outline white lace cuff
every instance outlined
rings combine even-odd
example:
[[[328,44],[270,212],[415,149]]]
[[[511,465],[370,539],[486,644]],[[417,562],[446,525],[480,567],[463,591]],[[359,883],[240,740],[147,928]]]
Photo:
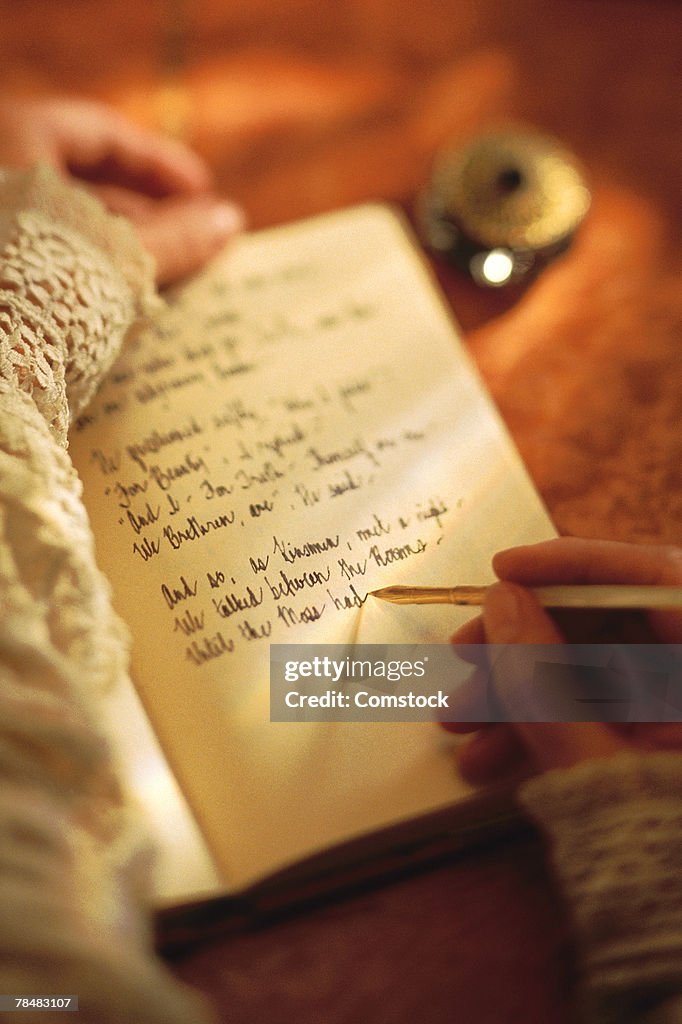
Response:
[[[118,351],[128,327],[154,304],[152,261],[143,250],[131,226],[123,219],[110,216],[98,201],[79,188],[68,185],[46,166],[27,171],[0,171],[0,378],[31,395],[57,440],[64,445],[70,417],[84,408]]]

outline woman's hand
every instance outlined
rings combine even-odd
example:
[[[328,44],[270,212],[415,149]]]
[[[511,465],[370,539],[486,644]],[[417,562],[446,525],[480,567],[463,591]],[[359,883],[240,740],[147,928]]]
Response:
[[[28,167],[39,161],[51,164],[59,173],[89,187],[111,211],[130,218],[156,263],[158,284],[166,285],[199,269],[243,226],[243,215],[237,207],[211,194],[211,174],[203,161],[187,147],[170,139],[142,130],[105,105],[80,99],[0,99],[0,166]]]
[[[546,584],[593,583],[682,584],[682,550],[669,547],[649,547],[611,542],[564,538],[498,553],[492,564],[501,581],[487,593],[482,616],[466,624],[452,639],[455,644],[556,644],[571,640],[575,642],[657,642],[682,643],[682,611],[641,614],[566,612],[549,615],[526,588]],[[472,739],[459,750],[459,765],[464,776],[474,782],[486,782],[507,774],[527,774],[557,767],[567,767],[590,758],[608,756],[624,749],[682,748],[682,724],[644,723],[610,725],[602,722],[513,722],[506,724],[445,723],[445,728],[458,733],[476,732]],[[511,691],[527,686],[527,679],[496,679],[496,693],[504,706],[506,687]]]

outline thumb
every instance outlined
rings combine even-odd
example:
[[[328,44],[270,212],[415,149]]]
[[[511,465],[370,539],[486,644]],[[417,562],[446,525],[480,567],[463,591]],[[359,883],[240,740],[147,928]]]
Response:
[[[243,227],[244,217],[240,210],[231,203],[204,198],[182,198],[160,201],[146,211],[144,217],[135,223],[144,245],[156,260],[157,281],[161,286],[173,283],[199,270]]]
[[[487,643],[504,646],[492,669],[494,688],[509,722],[522,742],[534,767],[540,770],[570,766],[587,759],[611,755],[628,746],[608,726],[599,722],[556,722],[557,708],[556,694],[541,680],[539,685],[533,680],[533,666],[542,656],[540,651],[528,650],[535,645],[558,645],[564,643],[563,636],[530,591],[514,584],[504,582],[491,587],[487,593],[483,611],[483,621]],[[563,679],[571,685],[567,672]]]
[[[564,637],[530,591],[518,585],[507,582],[501,582],[489,588],[486,594],[483,615],[484,628],[487,642],[498,644],[558,644],[564,642]]]
[[[129,189],[109,184],[91,185],[91,190],[112,213],[123,215],[132,222],[144,246],[155,261],[157,285],[162,286],[172,284],[200,270],[235,235],[245,226],[245,215],[239,207],[228,201],[212,196],[177,196],[161,199],[154,199]]]

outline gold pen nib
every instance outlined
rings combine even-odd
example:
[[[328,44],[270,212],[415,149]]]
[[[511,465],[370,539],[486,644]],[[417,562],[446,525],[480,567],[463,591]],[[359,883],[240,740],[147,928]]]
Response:
[[[396,604],[437,604],[480,605],[486,588],[478,586],[440,587],[402,586],[397,585],[383,588],[371,592],[367,595]]]
[[[404,602],[404,591],[411,589],[397,586],[391,586],[368,592],[368,596],[393,603],[399,603]]]

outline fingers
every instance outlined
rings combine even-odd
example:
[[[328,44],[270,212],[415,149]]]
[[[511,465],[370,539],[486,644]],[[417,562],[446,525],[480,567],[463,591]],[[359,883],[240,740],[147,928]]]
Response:
[[[555,623],[525,587],[551,583],[600,583],[679,584],[682,580],[682,550],[671,547],[639,546],[615,542],[563,538],[501,552],[493,560],[494,569],[503,582],[489,588],[481,617],[466,624],[452,637],[455,643],[507,645],[505,656],[492,667],[494,689],[509,725],[484,726],[462,750],[459,764],[466,777],[475,782],[509,771],[514,743],[523,751],[534,770],[568,767],[586,759],[609,756],[633,745],[678,748],[682,740],[679,725],[642,726],[636,734],[598,722],[555,721],[557,708],[549,707],[542,679],[529,678],[529,658],[521,653],[524,646],[562,644],[565,639]],[[650,619],[660,637],[672,642],[682,642],[682,613],[651,612]],[[456,732],[468,732],[476,723],[453,725],[446,726]],[[569,673],[566,680],[571,694],[573,679]],[[543,700],[548,721],[543,721]]]
[[[457,629],[450,639],[452,644],[461,645],[467,645],[472,644],[476,645],[485,643],[485,635],[482,616],[476,616]]]
[[[206,163],[189,148],[174,140],[143,130],[106,106],[85,101],[53,101],[49,110],[43,110],[41,118],[49,129],[54,149],[63,167],[91,181],[106,182],[130,188],[152,196],[190,195],[207,191],[211,186],[212,177]]]
[[[523,588],[512,583],[502,582],[491,587],[486,594],[483,610],[483,627],[487,642],[497,644],[555,644],[562,643],[564,638],[552,621],[531,593]]]
[[[570,766],[588,758],[609,756],[628,746],[627,742],[606,725],[598,722],[542,722],[544,692],[532,688],[528,673],[529,659],[520,652],[516,658],[512,647],[499,668],[493,667],[496,692],[514,727],[515,734],[526,750],[533,766],[539,770]],[[562,643],[563,638],[555,625],[530,592],[511,583],[501,583],[491,588],[486,596],[483,619],[487,642],[492,644],[527,645],[550,645]],[[551,707],[547,718],[554,717]]]
[[[123,214],[133,222],[157,266],[158,284],[168,285],[200,269],[243,225],[243,214],[235,206],[210,196],[211,175],[205,162],[184,145],[134,126],[112,109],[95,102],[68,99],[0,101],[0,151],[5,161],[21,167],[37,160],[50,161],[61,173],[74,175],[91,188],[112,212]]]
[[[82,176],[110,210],[128,217],[134,224],[145,246],[155,260],[157,283],[161,286],[169,285],[201,269],[244,225],[244,214],[234,205],[208,194],[211,176],[206,165],[197,155],[180,143],[139,129],[110,109],[96,103],[56,101],[50,112],[42,112],[50,125],[61,160],[71,172]]]
[[[500,579],[514,582],[530,587],[551,583],[631,583],[647,585],[682,583],[682,549],[670,546],[641,546],[619,542],[597,541],[565,537],[530,545],[522,546],[499,552],[493,557],[493,567]],[[477,618],[469,621],[452,636],[454,643],[471,644],[484,642],[483,619]],[[671,616],[657,614],[656,618],[665,621]]]
[[[201,269],[243,226],[243,216],[238,208],[228,203],[198,198],[194,199],[159,201],[141,222],[135,223],[144,245],[156,260],[156,276],[159,286],[169,285]]]
[[[520,773],[527,764],[527,760],[523,744],[512,728],[506,725],[486,725],[467,742],[462,745],[457,752],[457,762],[462,776],[471,783],[482,785],[500,778]]]
[[[131,183],[155,196],[167,196],[207,192],[212,186],[212,175],[206,163],[192,150],[178,141],[158,135],[145,132],[124,122],[114,138],[109,139],[109,156],[114,169],[122,176],[127,176]]]
[[[632,749],[632,745],[614,733],[606,736],[595,734],[589,723],[543,724],[530,722],[521,727],[509,724],[485,724],[457,750],[457,762],[462,776],[470,783],[479,785],[514,776],[518,778],[539,771],[572,766],[584,760],[613,755],[623,749]],[[680,749],[679,736],[671,733],[658,739],[643,738],[635,742],[643,749]],[[470,731],[472,724],[449,730],[460,734]]]
[[[494,722],[500,717],[496,713],[496,699],[489,686],[490,671],[484,647],[477,647],[473,656],[462,658],[462,650],[457,650],[457,656],[476,665],[470,675],[456,686],[449,696],[447,716],[441,719],[441,725],[447,731],[459,734],[475,731],[487,723]]]
[[[649,585],[682,583],[682,549],[669,546],[644,546],[612,541],[597,541],[565,537],[531,545],[519,547],[500,552],[493,558],[493,567],[500,578],[532,586],[547,583],[635,583]]]
[[[527,676],[529,667],[532,663],[527,652],[528,645],[553,645],[562,643],[563,638],[554,624],[530,593],[513,584],[499,583],[490,588],[485,599],[483,615],[476,623],[475,632],[483,634],[478,643],[496,645],[520,645],[517,658],[515,646],[508,650],[503,646],[504,664],[500,668],[499,653],[494,647],[463,649],[458,635],[457,647],[463,660],[478,663],[477,651],[494,651],[492,667],[486,660],[451,696],[450,716],[462,724],[466,722],[536,720],[542,708]],[[445,727],[459,732],[459,726],[449,722]],[[556,718],[556,713],[548,713],[548,718]],[[489,681],[494,679],[494,690],[489,685]]]
[[[239,208],[228,202],[207,196],[154,200],[128,190],[108,185],[92,187],[92,190],[112,212],[125,216],[132,221],[143,243],[155,260],[157,281],[161,287],[176,282],[200,269],[228,243],[230,239],[242,229],[245,217]]]
[[[0,153],[4,162],[17,166],[28,166],[39,160],[50,162],[60,171],[89,182],[107,183],[124,187],[155,197],[198,194],[210,190],[212,176],[206,163],[188,147],[176,141],[138,127],[104,104],[78,99],[24,99],[12,98],[11,102],[0,102]]]
[[[500,552],[493,558],[493,566],[500,578],[531,586],[552,583],[630,583],[648,585],[673,585],[682,583],[682,549],[671,546],[637,545],[619,542],[597,541],[566,537]],[[672,643],[682,643],[682,612],[650,612],[649,621],[662,640]]]

